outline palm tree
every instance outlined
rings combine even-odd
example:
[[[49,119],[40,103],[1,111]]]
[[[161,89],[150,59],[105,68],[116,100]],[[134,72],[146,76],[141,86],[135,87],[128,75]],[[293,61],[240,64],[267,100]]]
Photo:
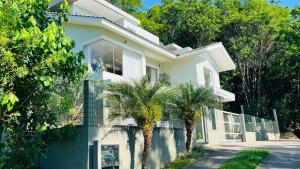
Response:
[[[147,165],[147,161],[149,153],[151,147],[153,132],[153,128],[156,127],[157,122],[161,120],[164,109],[166,105],[166,101],[171,95],[171,90],[166,88],[160,83],[151,84],[148,79],[148,77],[144,77],[139,81],[128,82],[110,83],[106,86],[104,96],[106,105],[109,109],[111,119],[120,118],[133,118],[138,126],[143,132],[144,142],[144,146],[142,160],[142,169],[146,169]]]
[[[183,84],[178,87],[178,96],[175,100],[176,107],[176,111],[175,111],[177,116],[184,121],[186,129],[186,149],[188,153],[190,151],[191,143],[192,132],[197,121],[200,120],[201,114],[209,107],[213,107],[217,102],[217,98],[215,97],[213,92],[209,89],[202,87],[194,87],[192,84],[188,83],[187,84]]]

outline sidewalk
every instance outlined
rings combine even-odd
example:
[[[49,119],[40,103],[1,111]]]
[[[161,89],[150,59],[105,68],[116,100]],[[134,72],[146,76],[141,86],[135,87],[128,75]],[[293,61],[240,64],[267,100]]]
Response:
[[[297,169],[300,165],[300,155],[298,154],[280,153],[271,153],[267,158],[257,169]]]
[[[214,150],[214,152],[213,152],[207,156],[202,158],[188,166],[184,169],[216,169],[220,167],[225,161],[234,157],[239,151],[229,150]]]

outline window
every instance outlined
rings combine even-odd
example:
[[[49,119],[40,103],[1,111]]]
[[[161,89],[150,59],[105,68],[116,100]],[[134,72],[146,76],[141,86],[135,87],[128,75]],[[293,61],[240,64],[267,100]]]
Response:
[[[240,119],[239,115],[231,113],[225,112],[223,112],[224,121],[225,133],[225,140],[237,141],[241,141],[242,140],[240,124]]]
[[[244,116],[245,120],[245,125],[247,133],[248,132],[255,132],[255,124],[254,124],[252,116],[250,115],[245,114]]]
[[[91,63],[91,67],[93,71],[94,72],[105,71],[116,74],[121,75],[123,74],[123,66],[122,68],[123,62],[122,64],[123,60],[122,58],[123,54],[123,49],[106,41],[102,40],[97,42],[90,45]]]
[[[159,78],[158,71],[158,69],[151,66],[148,66],[147,64],[146,69],[146,73],[148,77],[150,82],[153,83],[154,83],[158,82]]]
[[[215,130],[216,130],[216,118],[214,109],[211,109],[209,112],[210,117],[209,115],[212,125],[212,129]]]
[[[205,68],[204,69],[204,73],[205,83],[205,87],[211,87],[212,85],[212,73],[209,69]]]

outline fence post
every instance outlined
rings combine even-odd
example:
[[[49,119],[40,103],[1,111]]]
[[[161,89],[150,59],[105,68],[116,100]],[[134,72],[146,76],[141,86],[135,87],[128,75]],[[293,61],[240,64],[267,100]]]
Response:
[[[266,127],[266,123],[264,118],[261,118],[261,122],[262,130],[261,129],[263,138],[261,139],[265,140],[269,140],[267,131]]]
[[[276,109],[273,109],[273,113],[275,122],[275,131],[278,135],[279,133],[278,140],[280,137],[280,133],[278,121]]]
[[[241,109],[240,120],[241,133],[242,137],[242,141],[245,142],[247,141],[246,136],[246,131],[245,120],[244,107],[245,106],[241,105]]]

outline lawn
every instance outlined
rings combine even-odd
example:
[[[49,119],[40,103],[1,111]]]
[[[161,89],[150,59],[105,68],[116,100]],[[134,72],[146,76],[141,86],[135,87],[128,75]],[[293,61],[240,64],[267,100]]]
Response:
[[[263,162],[270,152],[271,151],[266,150],[262,150],[253,149],[249,150],[246,150],[242,151],[235,157],[225,162],[220,168],[221,169],[255,169],[259,164]]]
[[[181,169],[190,164],[197,159],[198,159],[208,154],[210,152],[207,150],[203,150],[203,149],[201,150],[197,150],[190,153],[186,155],[178,157],[175,161],[172,162],[164,168],[162,169]]]

